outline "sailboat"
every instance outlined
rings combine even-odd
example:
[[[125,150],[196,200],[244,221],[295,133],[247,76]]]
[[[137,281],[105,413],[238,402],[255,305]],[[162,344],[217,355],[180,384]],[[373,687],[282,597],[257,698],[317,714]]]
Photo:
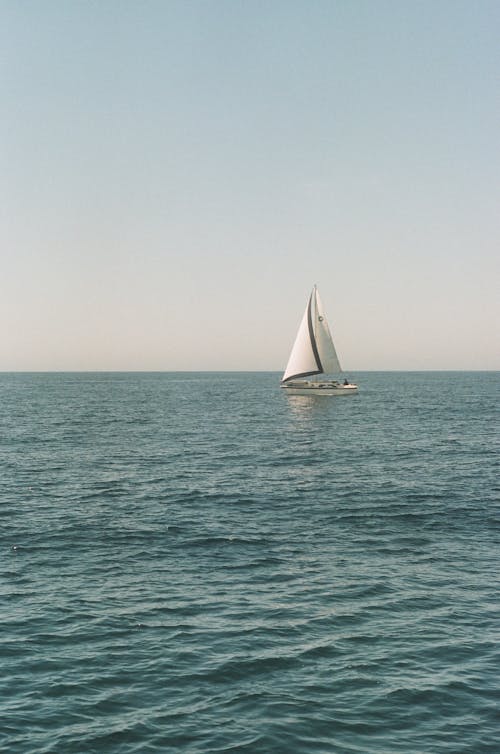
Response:
[[[315,285],[310,296],[284,373],[281,382],[281,387],[290,394],[297,395],[319,395],[323,396],[356,394],[358,389],[357,385],[351,383],[346,379],[319,379],[318,375],[341,375],[342,371],[318,291]],[[302,379],[311,376],[317,376],[312,380]]]

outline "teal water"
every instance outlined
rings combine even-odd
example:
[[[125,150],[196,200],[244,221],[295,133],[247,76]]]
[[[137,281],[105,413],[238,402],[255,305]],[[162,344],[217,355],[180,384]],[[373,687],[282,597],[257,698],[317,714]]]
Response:
[[[498,594],[500,554],[497,408],[499,373],[370,373],[357,375],[359,396],[314,399],[283,395],[276,374],[101,374],[0,374],[0,751],[62,754],[180,752],[244,752],[260,754],[477,754],[499,752],[498,671],[500,667]]]

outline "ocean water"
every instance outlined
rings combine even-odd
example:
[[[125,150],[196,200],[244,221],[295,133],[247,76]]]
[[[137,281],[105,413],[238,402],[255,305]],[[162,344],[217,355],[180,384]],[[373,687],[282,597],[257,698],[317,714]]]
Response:
[[[310,398],[288,396],[278,389],[279,375],[258,373],[194,374],[70,374],[0,374],[0,751],[61,754],[180,752],[243,752],[259,754],[497,754],[500,750],[499,683],[499,586],[498,373],[367,373],[357,375],[358,396]]]

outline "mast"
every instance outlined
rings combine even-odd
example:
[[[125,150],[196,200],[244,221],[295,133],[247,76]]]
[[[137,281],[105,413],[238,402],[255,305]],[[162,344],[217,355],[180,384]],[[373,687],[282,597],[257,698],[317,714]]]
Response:
[[[317,286],[314,285],[309,301],[308,324],[312,349],[317,366],[319,371],[316,373],[323,373],[324,371],[317,343],[317,328],[319,323],[318,310],[318,298]]]

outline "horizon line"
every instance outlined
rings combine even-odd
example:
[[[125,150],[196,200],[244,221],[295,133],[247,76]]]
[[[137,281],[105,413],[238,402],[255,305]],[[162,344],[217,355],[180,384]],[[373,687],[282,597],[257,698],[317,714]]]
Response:
[[[181,369],[0,369],[0,374],[201,374],[281,374],[283,369]],[[475,372],[481,373],[500,372],[500,368],[420,368],[406,369],[400,368],[343,370],[342,374],[365,373],[411,373],[444,372],[450,373]]]

